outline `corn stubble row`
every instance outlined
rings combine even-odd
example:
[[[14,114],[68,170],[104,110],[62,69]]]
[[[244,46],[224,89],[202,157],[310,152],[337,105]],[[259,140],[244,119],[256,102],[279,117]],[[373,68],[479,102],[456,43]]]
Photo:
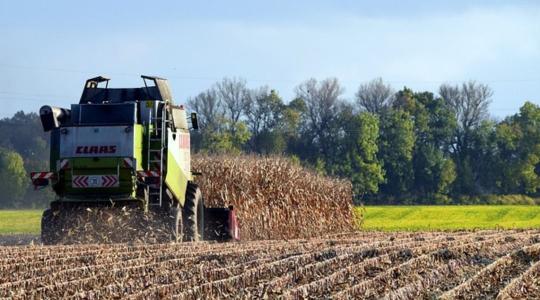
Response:
[[[193,158],[192,169],[204,173],[196,179],[202,191],[206,205],[211,207],[234,206],[239,219],[242,239],[267,239],[312,237],[327,233],[336,233],[353,230],[352,201],[352,188],[350,182],[318,175],[282,157],[230,156],[197,156]]]
[[[393,233],[351,233],[321,238],[220,243],[202,242],[174,244],[105,244],[50,246],[22,246],[0,247],[0,298],[19,299],[35,298],[104,299],[110,298],[143,299],[167,298],[178,299],[217,298],[221,299],[278,298],[290,299],[319,298],[348,299],[355,298],[378,299],[495,299],[536,299],[540,297],[540,230],[508,231]]]

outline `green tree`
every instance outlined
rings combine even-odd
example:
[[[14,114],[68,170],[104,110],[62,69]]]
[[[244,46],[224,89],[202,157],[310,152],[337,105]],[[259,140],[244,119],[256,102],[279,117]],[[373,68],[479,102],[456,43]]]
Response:
[[[354,192],[359,195],[370,194],[378,193],[379,184],[383,182],[384,178],[384,173],[381,165],[377,158],[379,130],[379,122],[377,117],[370,113],[365,112],[352,116],[346,124],[345,130],[343,162],[340,167],[340,173],[350,178],[353,184]]]
[[[538,194],[540,187],[540,106],[527,101],[520,109],[519,113],[506,119],[497,126],[497,140],[499,151],[499,175],[497,180],[497,184],[500,188],[502,193],[524,193],[532,195]]]
[[[414,184],[412,189],[417,196],[426,201],[440,194],[447,194],[451,185],[455,179],[455,166],[451,161],[449,155],[453,135],[457,126],[455,117],[452,112],[449,106],[440,98],[435,97],[433,93],[427,92],[416,93],[406,87],[398,93],[393,107],[401,109],[409,113],[414,121],[415,143],[413,154],[413,158]]]
[[[2,191],[2,195],[0,198],[0,207],[20,207],[28,185],[29,185],[27,174],[24,168],[24,163],[22,157],[16,152],[4,148],[0,148],[0,190]]]
[[[39,116],[35,113],[25,113],[19,110],[13,117],[0,120],[0,147],[16,152],[21,156],[24,162],[24,168],[29,171],[44,171],[49,170],[49,134],[43,132]],[[36,191],[28,181],[24,188],[26,192],[19,203],[19,207],[43,208],[54,198],[53,192],[49,189]]]
[[[414,180],[414,175],[412,161],[415,142],[414,123],[409,113],[399,109],[392,109],[381,115],[380,120],[380,128],[379,151],[378,156],[385,170],[385,182],[380,186],[380,191],[383,196],[397,197],[405,195],[411,192],[412,184]]]
[[[471,150],[463,160],[460,160],[460,166],[461,172],[457,174],[457,179],[453,185],[454,193],[456,196],[466,192],[470,195],[492,194],[498,192],[495,182],[495,178],[499,171],[499,164],[496,133],[496,122],[489,120],[484,120],[478,126],[471,130],[468,143]],[[466,177],[468,178],[461,178],[461,176]]]
[[[304,123],[306,112],[306,104],[301,98],[295,98],[283,108],[282,116],[281,131],[286,142],[286,153],[297,156],[300,160],[310,156],[308,153],[312,151],[309,147],[305,146],[306,142],[302,135],[302,126],[306,123]]]
[[[36,113],[30,113],[26,114],[20,110],[11,118],[7,118],[0,120],[0,146],[14,151],[20,154],[24,161],[25,167],[29,170],[44,170],[48,169],[49,155],[49,140],[48,133],[43,132],[39,117]]]
[[[243,147],[249,139],[250,133],[246,125],[241,121],[234,123],[227,119],[223,119],[220,123],[224,125],[220,130],[207,131],[202,137],[202,152],[218,153],[223,154],[223,153],[238,154],[241,152]],[[234,126],[234,128],[230,127]]]
[[[275,153],[283,153],[286,147],[283,127],[283,115],[285,107],[281,98],[275,90],[268,92],[268,88],[265,87],[260,89],[251,91],[251,96],[246,111],[246,122],[251,133],[251,137],[248,143],[250,151],[266,154]]]
[[[301,157],[313,163],[320,158],[324,160],[328,170],[332,169],[335,161],[339,160],[336,145],[336,137],[341,129],[339,126],[339,115],[343,108],[344,103],[341,97],[344,91],[339,82],[336,78],[328,78],[321,81],[314,79],[307,80],[295,88],[297,98],[301,99],[305,104],[306,109],[303,115],[301,128],[303,141],[301,146],[306,150]]]
[[[446,84],[441,85],[439,89],[439,93],[451,110],[457,120],[457,124],[451,145],[453,158],[456,164],[456,168],[458,176],[454,186],[455,193],[472,195],[481,193],[482,188],[480,183],[481,175],[481,166],[473,160],[478,159],[477,154],[480,149],[475,148],[473,144],[478,136],[484,128],[480,128],[484,121],[488,120],[489,114],[488,110],[493,92],[489,86],[474,81],[470,81],[458,86],[453,86]]]

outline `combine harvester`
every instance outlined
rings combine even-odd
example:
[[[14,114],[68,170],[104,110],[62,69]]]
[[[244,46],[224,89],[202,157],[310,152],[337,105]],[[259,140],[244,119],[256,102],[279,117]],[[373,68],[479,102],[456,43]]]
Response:
[[[50,171],[31,173],[32,182],[36,189],[50,185],[58,197],[42,215],[41,236],[43,244],[63,243],[82,216],[105,207],[118,213],[109,215],[109,220],[120,215],[128,209],[136,212],[129,215],[131,225],[135,224],[136,230],[144,236],[157,236],[157,242],[213,240],[225,241],[239,238],[238,224],[233,208],[205,208],[200,188],[192,181],[197,172],[192,172],[190,154],[190,129],[199,129],[195,112],[188,116],[183,106],[174,106],[166,78],[142,76],[144,88],[108,88],[109,78],[98,77],[87,80],[79,103],[71,105],[71,109],[43,106],[40,110],[40,116],[44,131],[51,133]],[[106,221],[96,217],[91,221],[95,223]],[[119,232],[125,228],[113,228]],[[85,237],[77,237],[83,241]]]

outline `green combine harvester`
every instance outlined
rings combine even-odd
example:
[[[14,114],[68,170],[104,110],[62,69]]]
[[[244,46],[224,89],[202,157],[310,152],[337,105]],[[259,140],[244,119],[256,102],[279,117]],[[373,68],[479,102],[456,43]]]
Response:
[[[87,80],[79,104],[72,104],[70,109],[44,106],[40,109],[40,116],[44,131],[51,132],[50,171],[31,173],[32,184],[38,189],[51,184],[57,198],[42,215],[41,236],[43,244],[63,243],[81,216],[105,207],[115,209],[120,216],[128,208],[136,212],[130,215],[130,226],[135,225],[136,231],[144,236],[155,233],[159,242],[239,239],[238,224],[233,208],[205,208],[200,188],[193,182],[195,173],[191,169],[190,146],[190,130],[198,129],[196,113],[188,115],[183,106],[175,106],[166,79],[141,75],[145,87],[135,88],[108,88],[109,79],[100,76]],[[105,221],[97,217],[90,221],[97,223]],[[92,224],[91,228],[100,228],[99,224]],[[124,228],[114,228],[120,232]]]

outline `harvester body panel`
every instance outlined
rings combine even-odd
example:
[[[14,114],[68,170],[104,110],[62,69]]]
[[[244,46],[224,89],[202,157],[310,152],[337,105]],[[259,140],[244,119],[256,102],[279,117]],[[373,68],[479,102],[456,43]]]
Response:
[[[181,133],[174,134],[174,133],[169,132],[170,139],[168,143],[167,160],[167,174],[165,178],[165,183],[172,193],[179,201],[182,206],[184,205],[185,197],[185,189],[186,191],[188,181],[193,180],[190,172],[189,153],[189,134]],[[176,135],[176,140],[171,138]]]
[[[135,124],[124,126],[98,126],[76,127],[64,127],[60,137],[60,158],[98,157],[130,157],[141,156],[142,150],[142,134],[141,125]]]
[[[139,124],[131,125],[109,126],[68,126],[59,130],[58,147],[51,147],[58,149],[57,159],[51,165],[52,171],[58,174],[54,187],[56,192],[67,200],[94,199],[94,201],[103,200],[109,200],[111,196],[115,198],[136,199],[136,181],[134,177],[134,170],[143,170],[143,126]]]

